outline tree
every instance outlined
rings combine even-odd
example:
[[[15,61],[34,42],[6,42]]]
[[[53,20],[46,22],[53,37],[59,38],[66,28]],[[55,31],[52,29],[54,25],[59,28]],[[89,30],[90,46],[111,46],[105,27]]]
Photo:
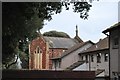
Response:
[[[80,18],[87,19],[88,15],[88,11],[90,10],[91,5],[86,2],[52,2],[3,2],[2,5],[2,32],[2,52],[2,62],[3,64],[8,65],[6,68],[10,68],[8,66],[12,64],[11,62],[9,65],[9,60],[10,62],[15,55],[15,54],[19,55],[18,49],[19,50],[23,52],[26,52],[28,50],[28,42],[35,38],[37,35],[36,31],[38,31],[42,28],[44,24],[44,20],[49,20],[49,22],[52,18],[52,15],[59,13],[62,11],[62,6],[65,6],[67,11],[68,9],[69,11],[69,5],[72,4],[74,5],[74,9],[73,7],[74,12],[80,13]],[[27,47],[27,48],[23,48],[23,47]]]
[[[67,33],[55,31],[51,31],[43,33],[43,36],[47,36],[54,37],[59,37],[70,38],[70,37]]]

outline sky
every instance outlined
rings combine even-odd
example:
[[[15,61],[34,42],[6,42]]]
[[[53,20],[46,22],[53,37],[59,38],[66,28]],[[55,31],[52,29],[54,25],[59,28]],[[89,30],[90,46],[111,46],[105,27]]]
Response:
[[[47,25],[44,25],[42,31],[41,29],[41,33],[47,32],[53,30],[64,32],[68,34],[72,38],[76,37],[75,36],[75,34],[76,24],[78,27],[78,32],[79,36],[83,41],[87,41],[90,40],[94,42],[95,43],[99,41],[99,39],[102,39],[106,37],[106,35],[102,33],[102,31],[108,28],[118,22],[118,1],[120,0],[108,0],[110,1],[106,0],[105,1],[103,0],[98,0],[100,1],[95,1],[91,3],[92,5],[92,6],[89,12],[88,13],[89,15],[88,20],[84,20],[79,17],[79,13],[74,13],[72,9],[71,9],[68,11],[67,11],[63,9],[61,13],[59,14],[54,15],[52,16],[52,20],[48,22],[49,21],[45,21],[45,24]]]

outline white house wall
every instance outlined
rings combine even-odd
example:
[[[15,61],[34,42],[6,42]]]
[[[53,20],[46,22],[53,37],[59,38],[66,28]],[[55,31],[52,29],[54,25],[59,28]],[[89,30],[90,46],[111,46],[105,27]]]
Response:
[[[91,70],[97,70],[98,69],[105,70],[105,73],[103,75],[101,74],[103,76],[109,76],[109,59],[106,63],[106,61],[104,61],[104,54],[106,53],[102,53],[101,56],[101,63],[97,63],[97,56],[98,55],[94,54],[95,60],[94,58],[94,62],[91,62]]]
[[[115,77],[113,73],[114,72],[120,72],[120,39],[120,35],[118,35],[119,31],[118,33],[119,30],[113,30],[110,34],[110,77],[113,78]],[[116,35],[117,36],[119,37],[119,47],[115,49],[113,49],[113,39]]]
[[[79,55],[78,54],[84,50],[90,47],[91,46],[93,45],[90,43],[87,44],[73,52],[68,55],[63,57],[61,60],[61,68],[64,69],[68,67],[74,63],[78,61],[79,61]]]
[[[91,58],[88,54],[88,63],[85,62],[85,63],[79,66],[72,70],[85,70],[85,68],[87,72],[87,70],[96,71],[98,69],[105,70],[104,73],[103,75],[103,73],[98,76],[109,76],[109,59],[106,63],[104,60],[104,54],[109,52],[107,51],[109,50],[102,52],[101,55],[101,63],[97,63],[97,54],[93,54],[91,53],[94,57],[94,62],[91,62]],[[85,55],[82,55],[84,60],[85,60]],[[89,65],[89,63],[90,63],[90,64]]]

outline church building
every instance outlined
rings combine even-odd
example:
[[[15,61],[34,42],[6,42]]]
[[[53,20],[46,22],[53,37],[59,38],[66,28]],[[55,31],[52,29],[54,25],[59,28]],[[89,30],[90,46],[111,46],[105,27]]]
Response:
[[[43,36],[41,35],[30,42],[29,47],[29,69],[35,70],[33,69],[42,70],[47,70],[52,69],[52,62],[51,58],[52,58],[62,55],[62,53],[75,45],[79,43],[82,43],[83,42],[79,36],[78,35],[78,29],[76,25],[76,36],[73,38],[69,38],[57,37],[53,37]]]

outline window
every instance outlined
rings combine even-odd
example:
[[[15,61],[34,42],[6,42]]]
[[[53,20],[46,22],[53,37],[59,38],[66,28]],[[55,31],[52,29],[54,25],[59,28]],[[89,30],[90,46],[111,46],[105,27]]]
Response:
[[[86,57],[86,62],[88,62],[88,55],[84,56]]]
[[[97,63],[101,63],[101,53],[98,53],[97,56]]]
[[[91,62],[94,62],[94,57],[95,56],[91,55]]]
[[[108,60],[108,53],[105,53],[104,56],[104,61],[107,62]]]
[[[35,53],[36,55],[36,50]]]
[[[36,49],[37,53],[42,53],[42,51],[38,46]]]
[[[117,36],[113,38],[113,48],[118,48],[119,40],[119,38]]]
[[[82,61],[84,57],[82,55],[81,57]]]
[[[39,47],[37,47],[37,53],[41,52],[40,51]]]
[[[42,51],[39,46],[37,47],[36,47],[35,51],[34,54],[35,52],[34,57],[34,69],[42,69]]]
[[[61,68],[61,60],[59,60],[58,63],[59,68]]]

